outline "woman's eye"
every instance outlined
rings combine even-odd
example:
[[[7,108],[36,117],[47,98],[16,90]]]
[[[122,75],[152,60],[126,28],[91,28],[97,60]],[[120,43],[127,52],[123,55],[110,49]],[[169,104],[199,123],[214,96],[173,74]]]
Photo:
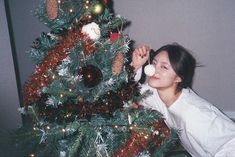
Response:
[[[160,67],[167,70],[169,68],[165,66],[162,66]]]

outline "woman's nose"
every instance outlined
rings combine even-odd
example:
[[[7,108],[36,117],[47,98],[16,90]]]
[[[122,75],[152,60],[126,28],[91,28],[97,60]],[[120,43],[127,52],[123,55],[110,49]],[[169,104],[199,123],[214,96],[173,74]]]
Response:
[[[155,73],[158,73],[160,69],[159,66],[160,65],[155,65]]]

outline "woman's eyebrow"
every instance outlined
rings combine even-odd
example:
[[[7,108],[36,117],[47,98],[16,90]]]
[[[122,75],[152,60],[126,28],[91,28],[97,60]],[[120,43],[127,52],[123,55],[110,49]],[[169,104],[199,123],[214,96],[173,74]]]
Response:
[[[155,58],[154,57],[153,61],[157,62],[157,59]]]
[[[164,61],[160,62],[165,65],[169,65],[169,63]]]
[[[165,61],[161,61],[161,63],[165,65],[169,65],[169,63]],[[157,62],[159,61],[155,58],[154,60],[153,58],[153,62]]]

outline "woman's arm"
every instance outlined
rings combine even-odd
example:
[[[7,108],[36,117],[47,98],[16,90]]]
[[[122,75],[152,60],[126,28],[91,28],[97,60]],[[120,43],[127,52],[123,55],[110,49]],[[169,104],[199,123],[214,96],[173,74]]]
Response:
[[[142,47],[135,49],[132,53],[132,62],[130,64],[133,68],[134,66],[134,70],[136,71],[142,67],[147,61],[149,57],[150,52],[150,48],[147,46],[142,46]]]

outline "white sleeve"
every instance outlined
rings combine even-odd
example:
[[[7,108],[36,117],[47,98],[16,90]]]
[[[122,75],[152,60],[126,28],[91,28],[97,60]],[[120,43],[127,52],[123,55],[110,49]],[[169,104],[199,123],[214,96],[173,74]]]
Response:
[[[134,81],[139,81],[141,79],[142,71],[142,67],[139,69],[138,69],[136,73],[134,79],[136,80]]]
[[[234,156],[235,152],[235,137],[233,137],[233,139],[228,142],[221,147],[219,151],[215,154],[215,157],[226,157],[224,156],[230,157]]]
[[[187,126],[186,130],[191,133],[192,136],[196,139],[197,143],[201,145],[202,149],[203,147],[205,151],[212,153],[210,154],[215,154],[221,146],[222,146],[228,141],[235,137],[235,126],[233,122],[228,120],[223,117],[217,112],[212,112],[214,111],[207,108],[203,108],[195,110],[192,109],[190,110],[195,112],[190,112],[186,113],[191,115],[186,116],[188,117],[187,122]]]

